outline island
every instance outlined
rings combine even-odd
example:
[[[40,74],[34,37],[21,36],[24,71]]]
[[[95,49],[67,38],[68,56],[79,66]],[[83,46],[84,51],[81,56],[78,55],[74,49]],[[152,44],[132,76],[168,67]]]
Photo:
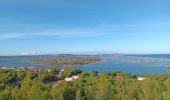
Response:
[[[60,58],[46,59],[37,60],[31,61],[33,64],[37,64],[51,66],[75,66],[88,64],[92,63],[96,63],[100,61],[101,61],[101,59],[96,57],[75,57],[71,58]]]

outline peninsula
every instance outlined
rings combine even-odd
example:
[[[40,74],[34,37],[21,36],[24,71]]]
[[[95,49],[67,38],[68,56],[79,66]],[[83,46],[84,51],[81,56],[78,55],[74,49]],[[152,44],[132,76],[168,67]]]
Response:
[[[30,61],[34,64],[46,65],[51,66],[72,66],[85,65],[86,64],[99,62],[101,59],[94,57],[74,57],[72,58],[60,58],[48,59],[44,59],[32,61]]]

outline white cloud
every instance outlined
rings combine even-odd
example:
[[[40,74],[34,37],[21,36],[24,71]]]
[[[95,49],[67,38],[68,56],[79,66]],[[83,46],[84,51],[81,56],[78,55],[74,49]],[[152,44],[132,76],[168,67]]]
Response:
[[[21,55],[37,55],[39,53],[33,52],[22,52]]]
[[[0,33],[0,40],[7,39],[21,38],[28,37],[51,37],[64,38],[81,37],[93,37],[103,35],[115,34],[115,36],[128,36],[141,35],[145,35],[162,34],[169,34],[169,28],[166,28],[170,26],[170,24],[168,23],[150,23],[148,22],[147,24],[142,23],[132,24],[120,24],[118,25],[105,23],[101,24],[98,26],[90,28],[67,28],[53,29],[43,30],[35,32],[19,32],[14,33],[10,32],[6,33]],[[158,27],[164,27],[163,29]]]
[[[1,34],[0,36],[0,40],[4,39],[8,39],[17,38],[21,37],[21,34],[12,33],[14,34],[3,33],[5,34]]]
[[[61,29],[55,30],[57,29],[47,30],[38,32],[22,33],[18,32],[20,33],[0,33],[1,34],[0,36],[0,40],[5,39],[21,38],[26,37],[32,37],[45,36],[62,38],[63,37],[67,38],[74,37],[90,37],[97,36],[105,34],[106,34],[110,33],[105,31],[106,30],[101,29],[97,29],[93,28],[95,29],[85,28],[86,29],[78,28],[74,29],[76,28],[72,29]]]

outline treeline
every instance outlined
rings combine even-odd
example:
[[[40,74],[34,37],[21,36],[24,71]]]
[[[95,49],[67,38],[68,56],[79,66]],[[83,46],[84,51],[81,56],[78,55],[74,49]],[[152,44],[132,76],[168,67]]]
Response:
[[[99,73],[98,71],[83,72],[77,69],[64,69],[63,73],[60,72],[60,69],[54,68],[49,71],[45,70],[39,73],[35,73],[30,70],[25,71],[5,70],[0,70],[0,100],[170,100],[170,74],[144,74],[145,80],[141,81],[137,80],[138,74],[133,74],[126,73],[119,71],[112,71],[108,73],[104,72]],[[63,80],[65,77],[69,77],[73,75],[78,75],[81,77],[75,80],[68,82],[64,81],[55,85],[51,83]],[[116,75],[117,76],[125,77],[122,79],[115,79]],[[61,74],[61,75],[59,78],[60,73]]]

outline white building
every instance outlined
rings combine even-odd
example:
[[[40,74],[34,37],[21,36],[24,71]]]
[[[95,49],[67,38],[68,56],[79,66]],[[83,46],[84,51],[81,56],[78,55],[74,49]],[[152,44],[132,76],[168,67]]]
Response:
[[[73,78],[71,77],[67,78],[69,77],[65,78],[65,81],[73,81]]]
[[[65,81],[72,81],[78,79],[80,77],[77,75],[76,75],[69,77],[65,78]]]
[[[146,79],[144,78],[146,77],[137,77],[137,80],[141,81]]]

